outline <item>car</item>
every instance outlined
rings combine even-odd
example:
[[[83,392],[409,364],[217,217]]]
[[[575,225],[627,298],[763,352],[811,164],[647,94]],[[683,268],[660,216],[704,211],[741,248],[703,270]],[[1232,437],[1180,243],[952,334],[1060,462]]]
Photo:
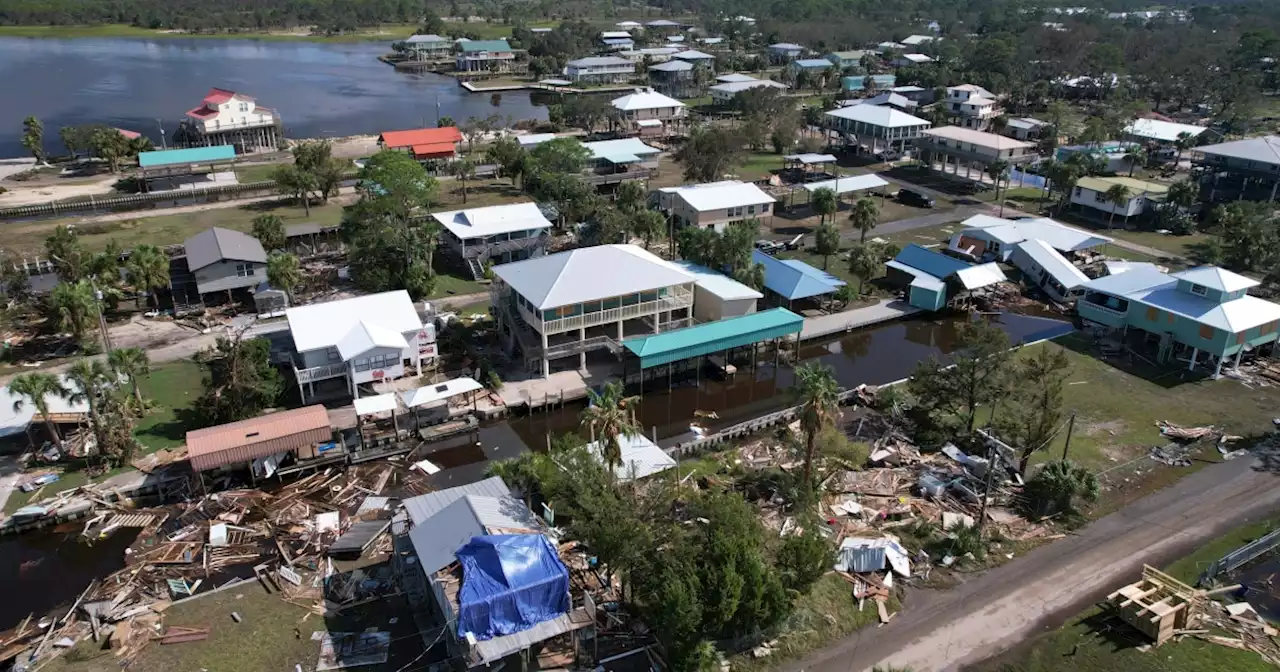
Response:
[[[784,247],[783,243],[766,239],[762,239],[755,241],[755,248],[767,254],[770,254],[779,250]]]
[[[904,204],[924,208],[933,208],[935,205],[935,200],[928,196],[919,192],[909,189],[900,189],[897,195],[897,199]]]
[[[876,153],[876,158],[882,161],[888,162],[889,161],[894,161],[903,158],[903,154],[897,150],[893,149],[886,149]]]

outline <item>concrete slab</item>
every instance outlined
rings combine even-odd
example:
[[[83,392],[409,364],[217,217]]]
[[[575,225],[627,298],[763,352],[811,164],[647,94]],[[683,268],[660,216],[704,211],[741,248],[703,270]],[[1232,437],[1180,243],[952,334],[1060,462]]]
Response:
[[[802,341],[848,331],[858,328],[869,326],[919,313],[921,309],[911,306],[905,302],[895,299],[885,299],[874,305],[822,316],[806,318],[800,337]]]

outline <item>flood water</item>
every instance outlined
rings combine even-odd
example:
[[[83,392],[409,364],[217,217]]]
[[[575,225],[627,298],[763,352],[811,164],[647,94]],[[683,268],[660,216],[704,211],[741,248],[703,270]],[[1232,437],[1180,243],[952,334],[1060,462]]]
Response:
[[[490,94],[468,94],[453,78],[429,73],[402,73],[375,59],[390,50],[388,43],[331,44],[220,39],[66,39],[0,38],[0,79],[8,93],[0,96],[0,158],[27,155],[20,143],[22,119],[33,114],[44,123],[47,151],[63,152],[57,130],[66,125],[101,123],[144,133],[159,145],[159,120],[171,136],[186,111],[198,106],[211,86],[243,92],[281,115],[288,138],[339,137],[435,124],[437,103],[441,114],[459,120],[498,114],[516,119],[546,119],[546,108],[535,105],[527,92],[502,92],[499,107],[492,106]]]
[[[0,602],[0,630],[6,630],[17,625],[31,613],[37,619],[59,605],[70,605],[93,580],[113,573],[124,566],[124,552],[136,536],[138,530],[121,530],[107,538],[89,545],[82,542],[79,535],[81,523],[70,523],[71,533],[30,533],[6,537],[0,540],[0,594],[10,596]]]

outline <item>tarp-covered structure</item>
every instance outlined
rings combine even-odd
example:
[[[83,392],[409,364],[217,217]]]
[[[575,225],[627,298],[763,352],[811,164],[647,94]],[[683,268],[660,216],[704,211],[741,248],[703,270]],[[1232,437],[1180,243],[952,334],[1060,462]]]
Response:
[[[478,642],[527,630],[539,623],[568,613],[571,608],[568,571],[560,559],[555,545],[543,535],[478,535],[457,551],[456,556],[462,568],[463,580],[459,595],[458,637],[464,640],[469,632]]]

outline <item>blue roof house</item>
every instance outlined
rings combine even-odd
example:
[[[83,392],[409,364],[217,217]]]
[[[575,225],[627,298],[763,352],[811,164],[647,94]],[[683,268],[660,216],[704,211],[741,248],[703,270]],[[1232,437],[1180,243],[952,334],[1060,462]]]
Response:
[[[905,288],[911,306],[936,312],[945,307],[948,300],[962,293],[1001,282],[1007,279],[995,262],[977,265],[912,244],[906,247],[892,260],[886,263],[886,277],[890,283]]]
[[[828,294],[832,294],[847,283],[834,276],[803,262],[796,260],[781,260],[755,249],[753,253],[753,262],[762,264],[765,269],[765,288],[790,304],[796,300],[816,297]]]
[[[866,81],[868,78],[874,81],[875,90],[882,91],[893,88],[896,84],[896,75],[888,74],[883,75],[855,75],[842,78],[842,89],[847,92],[862,91],[866,89]]]

